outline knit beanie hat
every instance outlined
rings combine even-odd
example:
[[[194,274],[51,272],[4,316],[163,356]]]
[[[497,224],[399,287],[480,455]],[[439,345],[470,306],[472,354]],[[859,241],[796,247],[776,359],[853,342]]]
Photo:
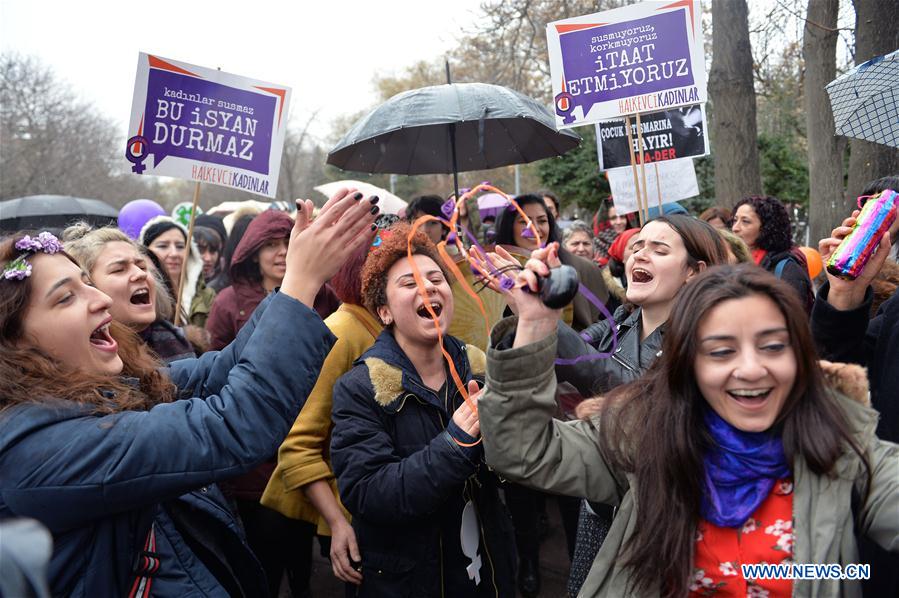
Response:
[[[178,229],[186,239],[186,234],[182,226],[176,223],[172,218],[160,217],[151,220],[145,228],[141,231],[140,242],[145,246],[149,247],[152,242],[158,237],[174,228]]]

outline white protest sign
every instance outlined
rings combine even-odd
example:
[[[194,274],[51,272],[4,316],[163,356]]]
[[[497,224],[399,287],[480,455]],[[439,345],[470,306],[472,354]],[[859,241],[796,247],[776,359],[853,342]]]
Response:
[[[547,27],[547,40],[557,128],[569,128],[631,114],[657,111],[684,105],[703,103],[707,97],[700,0],[677,0],[673,1],[650,1],[592,14],[549,23]]]
[[[140,52],[125,155],[135,173],[167,176],[220,185],[275,198],[282,151],[287,126],[290,88]]]
[[[699,191],[693,160],[689,158],[671,160],[645,165],[646,187],[642,192],[647,199],[648,207],[657,206],[659,190],[661,193],[662,205],[698,195]],[[610,185],[614,204],[619,213],[630,213],[638,211],[632,167],[610,169],[606,173]],[[638,165],[637,170],[639,183],[643,184],[642,168]],[[658,180],[655,174],[658,167]]]

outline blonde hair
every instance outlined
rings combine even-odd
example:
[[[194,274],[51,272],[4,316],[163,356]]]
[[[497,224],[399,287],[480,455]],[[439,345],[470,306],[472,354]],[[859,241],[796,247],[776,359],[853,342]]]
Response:
[[[125,233],[117,228],[109,226],[95,229],[88,223],[81,221],[63,230],[62,239],[65,251],[74,258],[89,274],[93,271],[96,261],[106,244],[113,242],[123,242],[130,245],[142,254],[141,246],[133,240]]]
[[[174,300],[169,292],[163,279],[164,273],[159,271],[153,262],[148,256],[148,250],[130,237],[120,229],[110,226],[94,229],[89,223],[82,221],[74,224],[65,229],[62,236],[65,251],[75,259],[87,273],[91,273],[96,265],[96,261],[106,245],[112,242],[122,242],[131,246],[140,255],[147,257],[148,269],[152,276],[155,285],[156,295],[155,308],[157,320],[172,320],[174,313]]]

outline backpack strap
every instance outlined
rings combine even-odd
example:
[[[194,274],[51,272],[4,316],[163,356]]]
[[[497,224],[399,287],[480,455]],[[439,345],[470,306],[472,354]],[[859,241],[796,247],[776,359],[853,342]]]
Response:
[[[159,554],[156,551],[156,544],[155,523],[152,523],[149,530],[142,549],[137,555],[133,572],[135,577],[127,598],[149,598],[153,579],[158,572],[160,564]]]
[[[774,271],[775,275],[778,279],[782,278],[783,271],[788,262],[792,259],[789,257],[783,259],[777,263]]]

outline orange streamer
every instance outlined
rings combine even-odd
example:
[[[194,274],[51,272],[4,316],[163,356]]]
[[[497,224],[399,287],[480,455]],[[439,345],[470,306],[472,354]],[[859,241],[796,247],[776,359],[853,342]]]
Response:
[[[422,224],[432,221],[442,221],[438,218],[430,215],[422,215],[412,224],[410,236],[407,240],[407,255],[418,290],[426,309],[434,324],[442,354],[449,367],[451,378],[465,401],[472,410],[477,413],[477,405],[472,401],[467,389],[456,369],[453,360],[443,345],[443,336],[438,317],[431,306],[422,276],[413,259],[412,238]],[[456,199],[453,214],[449,221],[450,230],[455,232],[459,214],[459,206],[479,191],[489,191],[497,193],[505,197],[524,219],[527,226],[533,233],[538,245],[542,244],[539,233],[533,223],[512,197],[501,190],[488,184],[480,184]],[[446,250],[446,241],[441,241],[437,246],[438,253],[445,266],[457,279],[465,292],[473,298],[484,318],[486,332],[489,339],[489,321],[485,307],[480,297],[468,284],[464,276]],[[460,254],[484,277],[489,280],[495,280],[494,276],[472,260],[461,239],[461,235],[456,235],[455,244]],[[480,437],[475,443],[465,443],[453,438],[458,445],[465,447],[475,446],[481,442]]]

